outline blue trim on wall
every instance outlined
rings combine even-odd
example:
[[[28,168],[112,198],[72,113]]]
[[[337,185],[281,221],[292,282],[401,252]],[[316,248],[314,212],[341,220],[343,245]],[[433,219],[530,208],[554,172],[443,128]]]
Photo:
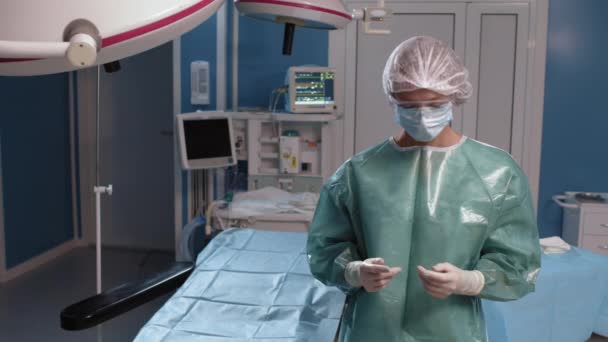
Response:
[[[541,169],[538,218],[541,236],[561,235],[562,217],[562,210],[550,200],[552,196],[567,191],[581,191],[608,192],[608,159],[605,152],[606,130],[608,126],[608,114],[603,101],[608,87],[602,81],[608,79],[608,70],[605,66],[605,57],[608,52],[608,48],[603,44],[608,27],[605,14],[608,10],[608,2],[601,0],[591,0],[580,2],[565,0],[551,0],[549,8],[548,39]]]
[[[63,243],[73,238],[73,215],[71,185],[71,166],[69,118],[69,90],[68,73],[37,77],[0,77],[0,100],[1,106],[0,126],[2,153],[5,226],[6,261],[7,267],[11,268]]]

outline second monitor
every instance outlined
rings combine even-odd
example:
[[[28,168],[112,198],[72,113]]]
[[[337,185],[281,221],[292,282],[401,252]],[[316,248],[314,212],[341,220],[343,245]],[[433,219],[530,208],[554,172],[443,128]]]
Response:
[[[236,161],[232,124],[231,118],[225,115],[212,115],[200,113],[190,113],[177,115],[177,126],[182,167],[187,170],[218,168],[234,165]]]

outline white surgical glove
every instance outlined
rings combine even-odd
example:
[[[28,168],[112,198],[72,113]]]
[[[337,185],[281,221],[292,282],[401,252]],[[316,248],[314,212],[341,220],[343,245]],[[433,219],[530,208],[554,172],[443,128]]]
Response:
[[[345,270],[345,279],[352,287],[364,287],[367,292],[376,292],[386,287],[399,272],[401,272],[401,268],[397,267],[392,268],[384,265],[384,260],[380,258],[371,258],[364,261],[356,261],[348,263]]]
[[[432,267],[432,270],[427,270],[421,266],[417,268],[419,277],[425,290],[432,296],[438,298],[446,298],[453,294],[469,296],[476,296],[480,294],[485,284],[485,280],[483,274],[477,270],[471,271],[463,270],[449,263],[441,263]]]

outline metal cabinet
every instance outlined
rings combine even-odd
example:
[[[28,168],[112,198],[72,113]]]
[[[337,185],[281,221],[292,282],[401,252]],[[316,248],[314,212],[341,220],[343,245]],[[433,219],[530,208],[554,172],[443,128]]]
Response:
[[[569,192],[564,195],[554,196],[554,200],[563,208],[563,239],[570,244],[576,246],[589,250],[596,253],[608,256],[608,204],[604,203],[586,203],[575,200],[574,193]],[[607,198],[608,194],[602,194]]]

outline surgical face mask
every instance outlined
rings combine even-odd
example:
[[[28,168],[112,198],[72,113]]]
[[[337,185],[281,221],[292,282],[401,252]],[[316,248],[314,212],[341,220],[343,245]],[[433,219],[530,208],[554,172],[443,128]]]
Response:
[[[394,106],[395,116],[395,121],[413,138],[417,141],[428,142],[436,138],[439,134],[453,119],[452,104],[448,103],[437,108],[431,107],[406,108],[396,105]]]

